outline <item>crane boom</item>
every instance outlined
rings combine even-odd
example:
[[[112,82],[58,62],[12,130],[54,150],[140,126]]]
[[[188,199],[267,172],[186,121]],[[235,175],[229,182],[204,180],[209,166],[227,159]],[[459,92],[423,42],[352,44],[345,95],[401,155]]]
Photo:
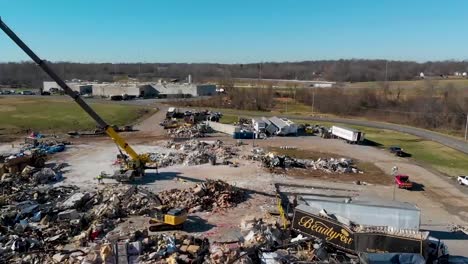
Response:
[[[140,157],[126,141],[108,124],[82,99],[80,95],[76,93],[53,71],[48,65],[45,60],[41,60],[8,26],[4,23],[0,16],[0,27],[26,54],[40,67],[46,72],[48,76],[54,80],[64,91],[68,95],[93,119],[94,119],[99,126],[105,130],[106,134],[110,136],[120,148],[126,152],[134,161],[139,161]]]

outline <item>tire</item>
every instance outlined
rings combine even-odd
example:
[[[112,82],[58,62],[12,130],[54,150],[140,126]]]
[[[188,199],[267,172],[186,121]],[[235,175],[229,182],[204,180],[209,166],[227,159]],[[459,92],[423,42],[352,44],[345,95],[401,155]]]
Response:
[[[465,185],[461,182],[463,181],[458,181],[459,185]]]

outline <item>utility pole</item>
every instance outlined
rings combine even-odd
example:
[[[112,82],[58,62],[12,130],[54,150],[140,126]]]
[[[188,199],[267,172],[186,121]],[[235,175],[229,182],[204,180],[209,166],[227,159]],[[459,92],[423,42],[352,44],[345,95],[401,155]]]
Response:
[[[313,88],[312,91],[312,115],[314,115],[314,110],[315,96],[315,88]]]
[[[388,81],[388,77],[387,79],[388,75],[388,60],[386,61],[385,70],[385,82],[387,86]]]
[[[468,133],[467,134],[468,130],[468,112],[466,116],[467,117],[466,121],[465,130],[465,141],[467,141],[467,137]]]

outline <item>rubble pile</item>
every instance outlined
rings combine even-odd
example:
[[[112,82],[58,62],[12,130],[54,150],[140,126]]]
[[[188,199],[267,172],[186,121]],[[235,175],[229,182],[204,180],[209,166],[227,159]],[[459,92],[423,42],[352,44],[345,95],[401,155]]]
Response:
[[[27,184],[12,185],[11,182],[1,181],[0,186],[2,193],[8,193],[1,196],[0,209],[1,214],[0,219],[0,261],[31,251],[42,250],[53,250],[58,246],[63,245],[70,237],[78,234],[87,221],[84,219],[71,222],[69,218],[72,214],[78,214],[74,211],[60,210],[55,206],[71,195],[77,189],[73,187],[33,187]]]
[[[22,147],[20,153],[22,153],[26,151],[37,151],[44,154],[53,154],[64,151],[66,147],[66,145],[72,144],[68,141],[59,140],[55,139],[51,139],[39,137],[29,137],[25,139],[25,143]]]
[[[248,247],[260,244],[267,246],[272,247],[282,244],[283,240],[286,239],[285,233],[279,229],[281,228],[277,225],[276,221],[272,222],[267,222],[262,219],[253,218],[249,220],[244,220],[241,224],[242,231],[248,233],[243,237],[244,242],[244,246]]]
[[[282,229],[275,219],[260,219],[247,217],[241,224],[242,233],[247,234],[242,238],[241,253],[243,263],[298,263],[302,261],[305,263],[310,263],[310,261],[328,260],[328,256],[322,259],[317,256],[315,250],[322,247],[321,241],[311,238],[306,238],[301,235],[292,238],[290,229]]]
[[[285,169],[292,168],[299,168],[317,170],[323,171],[327,173],[362,173],[354,164],[351,159],[343,158],[338,159],[334,158],[320,158],[316,160],[306,159],[297,159],[284,155],[279,155],[272,153],[265,153],[261,148],[257,148],[253,150],[253,154],[246,158],[253,160],[261,161],[264,167],[272,169],[277,168],[281,168]]]
[[[233,146],[225,145],[222,141],[218,140],[211,144],[206,142],[195,140],[191,140],[181,143],[177,143],[173,141],[167,141],[166,148],[177,150],[179,152],[159,153],[149,153],[150,160],[160,168],[181,164],[190,166],[210,163],[214,164],[218,161],[222,164],[226,165],[231,164],[230,159],[237,157],[238,149]]]
[[[186,209],[190,212],[209,211],[221,208],[228,208],[233,207],[245,200],[246,197],[243,191],[221,180],[209,180],[207,178],[206,182],[199,184],[192,188],[182,190],[176,189],[160,192],[158,196],[162,203],[167,206],[173,208],[182,208]]]
[[[207,182],[186,190],[174,190],[163,192],[157,195],[145,189],[134,186],[129,188],[122,185],[108,185],[103,189],[93,192],[82,192],[76,187],[55,187],[38,185],[33,181],[29,184],[16,184],[12,181],[2,181],[0,185],[2,194],[0,201],[0,261],[16,262],[27,261],[34,263],[47,263],[73,261],[77,263],[88,260],[94,263],[104,263],[108,258],[133,257],[143,263],[153,263],[157,260],[174,261],[168,263],[189,263],[194,260],[200,261],[209,253],[207,240],[186,236],[148,236],[147,230],[130,235],[129,241],[117,242],[122,235],[121,231],[113,231],[117,225],[130,215],[152,216],[164,208],[186,208],[193,212],[232,207],[243,201],[246,197],[242,191],[222,181],[207,180]],[[64,245],[73,245],[72,248],[81,248],[72,252],[63,250]]]
[[[160,209],[161,203],[157,195],[143,188],[134,186],[128,188],[122,185],[109,185],[103,189],[92,195],[94,200],[93,204],[95,205],[91,210],[92,214],[97,217],[105,217],[110,219],[114,219],[131,215],[151,215]]]
[[[205,137],[205,134],[213,132],[213,131],[210,127],[200,123],[199,124],[192,126],[181,126],[176,128],[170,129],[167,130],[167,133],[170,137],[175,138],[189,138],[191,139],[196,138],[200,138]]]
[[[166,261],[161,263],[202,263],[203,260],[208,253],[209,243],[207,239],[202,239],[187,235],[183,235],[178,233],[173,235],[166,235],[164,234],[156,236],[149,236],[142,240],[142,255],[139,257],[140,263],[160,263],[159,261]]]
[[[150,153],[149,156],[150,160],[154,163],[156,163],[159,168],[167,167],[176,165],[183,164],[187,156],[185,153],[182,153],[170,152],[168,153]]]

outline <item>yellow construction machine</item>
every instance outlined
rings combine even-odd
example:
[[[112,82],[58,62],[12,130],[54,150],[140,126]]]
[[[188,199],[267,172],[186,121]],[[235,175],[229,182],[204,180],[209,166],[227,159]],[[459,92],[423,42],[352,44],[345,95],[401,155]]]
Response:
[[[0,27],[28,56],[52,79],[62,88],[64,92],[72,98],[98,125],[108,135],[114,140],[119,149],[121,160],[121,169],[115,172],[111,177],[119,181],[131,181],[136,177],[144,176],[146,167],[145,165],[148,161],[148,155],[138,155],[129,144],[115,131],[113,127],[108,124],[83,100],[80,95],[72,90],[48,65],[45,60],[40,59],[4,22],[0,19]],[[127,154],[125,155],[121,152],[123,151]]]
[[[178,230],[182,229],[184,224],[187,219],[187,210],[179,208],[175,208],[170,210],[166,213],[158,212],[155,217],[150,219],[149,222],[150,225],[148,229],[149,231],[154,232],[169,230]]]

